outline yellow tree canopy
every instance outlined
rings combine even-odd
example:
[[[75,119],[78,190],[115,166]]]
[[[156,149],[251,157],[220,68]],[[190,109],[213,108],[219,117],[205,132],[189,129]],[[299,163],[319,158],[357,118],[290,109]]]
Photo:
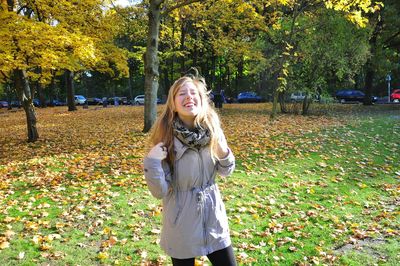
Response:
[[[30,78],[34,80],[40,79],[40,83],[49,83],[52,71],[66,69],[73,71],[92,69],[112,73],[112,76],[127,75],[126,57],[124,52],[113,45],[114,29],[109,10],[103,7],[101,0],[68,1],[64,0],[54,1],[48,0],[26,1],[8,1],[12,5],[8,5],[6,1],[2,0],[0,12],[0,51],[2,55],[0,59],[0,81],[8,79],[13,70],[18,69],[26,70]],[[41,69],[41,75],[37,74],[36,69]]]

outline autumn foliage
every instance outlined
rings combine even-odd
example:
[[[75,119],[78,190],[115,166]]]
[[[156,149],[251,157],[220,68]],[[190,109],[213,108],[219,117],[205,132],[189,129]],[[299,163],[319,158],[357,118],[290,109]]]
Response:
[[[340,254],[332,252],[335,246],[356,243],[362,240],[379,237],[390,240],[399,235],[395,220],[397,213],[392,207],[398,194],[398,179],[400,175],[392,163],[400,158],[393,153],[396,147],[388,141],[375,139],[375,149],[371,149],[370,142],[386,128],[394,127],[399,120],[388,120],[384,127],[375,125],[374,116],[355,117],[359,110],[365,111],[362,106],[342,106],[331,111],[346,110],[330,116],[305,116],[281,115],[272,123],[269,119],[271,104],[237,105],[226,105],[219,111],[228,140],[237,160],[237,168],[233,176],[219,181],[229,215],[236,256],[239,262],[246,265],[298,263],[306,265],[339,263]],[[168,260],[158,246],[162,205],[148,193],[142,173],[142,160],[147,148],[146,135],[140,132],[143,126],[143,107],[128,106],[107,108],[97,107],[70,112],[62,108],[37,109],[38,124],[42,137],[36,143],[27,143],[25,139],[25,119],[23,111],[0,111],[0,123],[3,127],[0,133],[0,258],[14,264],[22,264],[28,260],[58,265],[75,264],[167,265]],[[398,109],[389,106],[366,110],[395,117]],[[369,134],[356,128],[367,122]],[[203,257],[198,263],[204,263]]]

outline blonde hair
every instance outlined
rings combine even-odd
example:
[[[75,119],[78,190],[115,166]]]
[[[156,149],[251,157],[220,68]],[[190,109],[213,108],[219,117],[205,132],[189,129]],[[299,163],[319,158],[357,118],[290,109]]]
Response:
[[[210,132],[210,150],[212,159],[215,160],[219,159],[216,152],[217,146],[221,132],[221,125],[217,114],[213,108],[210,101],[206,85],[204,78],[200,77],[196,74],[195,76],[185,76],[180,78],[174,82],[169,91],[165,109],[156,121],[152,128],[150,138],[150,144],[155,145],[162,141],[168,150],[167,161],[172,169],[175,157],[174,150],[174,136],[173,121],[178,115],[175,111],[175,97],[181,87],[186,83],[190,82],[194,84],[198,91],[200,97],[201,103],[200,111],[195,118],[194,123],[196,127],[208,128]]]

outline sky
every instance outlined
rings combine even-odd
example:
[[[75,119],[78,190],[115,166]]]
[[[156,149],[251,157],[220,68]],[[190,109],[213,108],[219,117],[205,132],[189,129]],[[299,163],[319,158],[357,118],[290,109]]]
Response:
[[[117,5],[120,5],[124,7],[128,5],[130,5],[129,0],[116,0],[113,2]]]

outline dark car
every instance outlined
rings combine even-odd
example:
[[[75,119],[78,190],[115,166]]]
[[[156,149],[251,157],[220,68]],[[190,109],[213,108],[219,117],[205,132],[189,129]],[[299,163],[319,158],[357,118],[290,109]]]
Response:
[[[9,106],[7,101],[0,101],[0,108],[8,108],[8,106]]]
[[[108,104],[113,105],[117,102],[120,105],[128,105],[129,103],[128,99],[126,98],[128,97],[121,97],[115,96],[117,97],[112,97],[108,98]]]
[[[61,101],[57,99],[52,99],[54,100],[50,100],[46,101],[46,103],[47,105],[52,107],[53,106],[62,106],[66,105],[66,103]]]
[[[360,102],[360,103],[364,102],[365,95],[366,94],[359,90],[340,90],[336,92],[336,98],[338,99],[340,103],[353,102]],[[371,100],[374,100],[374,96],[373,99]]]
[[[243,92],[238,94],[237,101],[240,103],[257,103],[262,101],[262,98],[255,93],[253,92]]]
[[[21,108],[22,107],[22,103],[21,102],[17,100],[13,100],[12,102],[11,100],[11,107],[16,107]]]
[[[35,107],[39,107],[40,105],[40,100],[35,98],[32,100],[32,102]]]
[[[363,102],[364,100],[365,94],[362,92],[358,90],[340,90],[336,92],[336,97],[338,101],[342,103],[351,102]]]
[[[87,98],[87,101],[88,105],[101,105],[103,104],[103,100],[99,98],[93,97],[95,98]]]

